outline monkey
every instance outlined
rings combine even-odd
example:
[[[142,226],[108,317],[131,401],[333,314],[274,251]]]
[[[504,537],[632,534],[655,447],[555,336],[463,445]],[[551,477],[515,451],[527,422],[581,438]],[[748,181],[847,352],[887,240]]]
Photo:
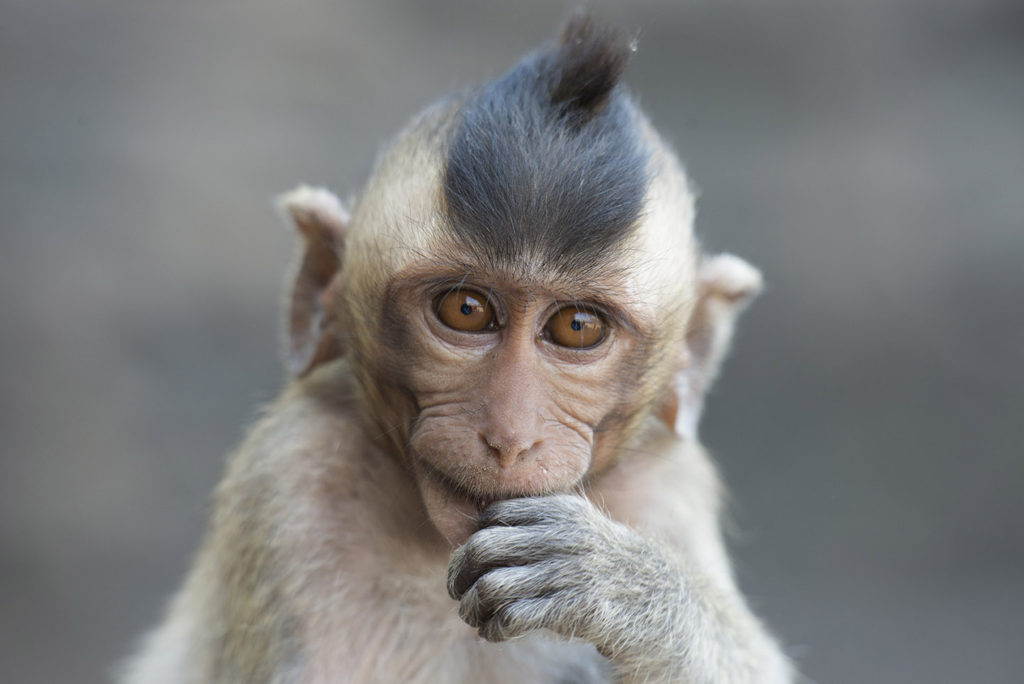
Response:
[[[790,682],[796,675],[791,663],[737,589],[720,530],[723,486],[696,432],[703,402],[729,346],[736,317],[761,288],[760,271],[735,255],[704,255],[694,234],[694,195],[683,167],[620,81],[635,46],[629,36],[576,13],[553,42],[531,53],[499,79],[438,101],[416,116],[382,152],[361,193],[346,206],[327,189],[302,186],[280,199],[281,212],[299,235],[300,249],[285,307],[285,360],[290,380],[230,457],[215,496],[209,526],[189,573],[162,621],[120,673],[125,683],[300,682]]]

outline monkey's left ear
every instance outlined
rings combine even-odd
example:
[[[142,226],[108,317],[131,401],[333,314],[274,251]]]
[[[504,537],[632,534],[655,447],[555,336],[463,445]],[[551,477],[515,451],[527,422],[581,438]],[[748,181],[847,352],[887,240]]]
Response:
[[[698,271],[697,302],[688,326],[686,347],[682,359],[683,367],[677,373],[672,394],[662,405],[659,416],[682,437],[695,439],[705,396],[717,375],[720,365],[728,351],[738,315],[762,289],[762,278],[758,269],[739,257],[729,254],[721,254],[702,258]]]
[[[326,301],[336,295],[336,281],[344,251],[345,238],[350,216],[336,196],[326,189],[301,186],[277,199],[278,206],[303,239],[302,252],[296,268],[292,288],[286,303],[286,366],[293,376],[304,376],[316,366],[340,355],[342,350],[335,317]]]

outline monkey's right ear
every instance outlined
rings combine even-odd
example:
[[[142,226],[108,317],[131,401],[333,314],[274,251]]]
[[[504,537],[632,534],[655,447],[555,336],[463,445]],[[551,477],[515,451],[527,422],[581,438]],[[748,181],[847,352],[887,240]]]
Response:
[[[282,213],[303,239],[302,251],[295,272],[291,291],[286,303],[286,366],[293,376],[303,376],[320,364],[341,355],[342,349],[337,327],[337,321],[326,301],[336,295],[337,284],[336,277],[339,272],[344,250],[346,232],[350,218],[348,213],[336,196],[326,189],[301,186],[279,198],[277,204]]]
[[[717,375],[721,364],[728,351],[737,318],[746,306],[762,290],[762,277],[759,270],[744,260],[731,254],[702,257],[698,270],[697,285],[697,302],[689,323],[685,348],[672,391],[659,412],[660,417],[682,437],[695,439],[705,397]]]

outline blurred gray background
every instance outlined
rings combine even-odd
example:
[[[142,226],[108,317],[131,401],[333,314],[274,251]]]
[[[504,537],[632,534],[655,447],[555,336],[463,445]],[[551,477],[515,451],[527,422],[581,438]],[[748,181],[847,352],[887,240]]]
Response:
[[[821,682],[1018,682],[1024,669],[1024,278],[1024,3],[1007,0],[648,1],[619,5],[597,2],[598,15],[640,31],[640,48],[627,78],[656,124],[680,151],[701,191],[698,229],[708,249],[736,251],[764,269],[769,287],[744,320],[734,356],[712,398],[704,432],[732,490],[732,543],[742,585],[811,678]],[[379,145],[412,113],[441,94],[498,74],[552,33],[573,2],[266,1],[0,0],[0,681],[100,683],[157,616],[189,564],[224,457],[258,407],[278,391],[277,306],[293,240],[271,211],[271,197],[301,181],[326,184],[344,195],[359,189]]]

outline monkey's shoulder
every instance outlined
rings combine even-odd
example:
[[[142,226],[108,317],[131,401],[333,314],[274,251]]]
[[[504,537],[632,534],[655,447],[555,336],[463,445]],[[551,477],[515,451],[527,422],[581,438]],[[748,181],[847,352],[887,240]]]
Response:
[[[341,520],[349,534],[371,533],[375,527],[373,515],[380,513],[386,521],[388,506],[408,479],[400,463],[370,440],[359,416],[354,384],[345,362],[336,362],[290,385],[278,400],[266,407],[229,459],[225,474],[216,494],[216,510],[237,510],[240,516],[252,518],[257,516],[289,529],[309,529],[312,524],[334,526]],[[299,502],[300,506],[285,505],[286,502]],[[291,533],[280,536],[286,540]]]

